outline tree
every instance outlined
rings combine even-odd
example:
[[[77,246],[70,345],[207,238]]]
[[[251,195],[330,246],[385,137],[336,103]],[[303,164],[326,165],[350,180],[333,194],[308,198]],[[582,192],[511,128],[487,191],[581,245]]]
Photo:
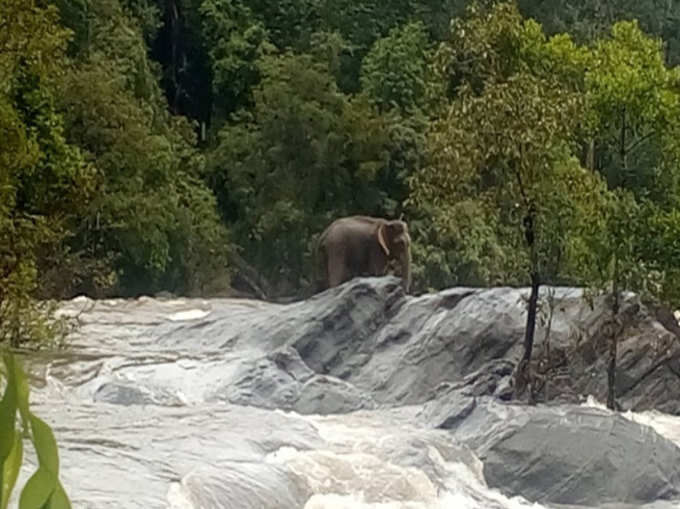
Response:
[[[525,17],[537,19],[549,34],[570,33],[581,43],[589,43],[600,38],[608,33],[612,25],[620,21],[629,20],[638,20],[645,32],[664,39],[667,50],[667,62],[676,66],[680,61],[680,40],[677,35],[680,22],[680,9],[676,2],[642,2],[631,0],[578,0],[556,4],[534,0],[518,0],[519,9]]]
[[[385,116],[387,122],[389,158],[386,165],[378,172],[377,185],[384,195],[384,211],[391,217],[397,217],[403,210],[403,204],[408,196],[408,179],[422,163],[425,152],[425,132],[427,128],[427,118],[425,112],[425,98],[431,45],[426,28],[421,22],[413,22],[391,29],[385,37],[378,39],[363,60],[360,79],[362,88],[361,94],[367,96]]]
[[[669,70],[665,67],[661,42],[642,33],[635,22],[621,22],[612,27],[611,36],[598,41],[592,51],[592,63],[585,75],[585,86],[590,106],[589,122],[595,141],[596,169],[604,174],[611,188],[623,187],[631,190],[637,198],[648,198],[662,207],[672,204],[680,188],[678,169],[680,156],[678,144],[674,140],[679,132],[680,97],[677,90],[678,70]]]
[[[621,318],[619,314],[623,289],[643,289],[643,285],[636,285],[643,280],[648,281],[650,274],[644,265],[640,265],[636,253],[636,246],[638,237],[640,212],[639,207],[631,193],[621,188],[607,191],[605,204],[599,215],[586,218],[581,225],[583,237],[588,245],[587,254],[581,269],[586,277],[589,293],[605,293],[609,295],[611,315],[609,321],[609,338],[607,352],[607,408],[616,409],[616,362],[618,351],[618,343],[622,328]]]
[[[248,5],[253,14],[266,29],[270,36],[271,41],[279,50],[310,51],[313,46],[313,40],[314,34],[322,30],[320,15],[320,0],[289,0],[285,2],[272,2],[265,0],[249,0]]]
[[[425,27],[420,21],[391,29],[386,37],[377,40],[367,55],[363,58],[360,80],[363,92],[367,93],[383,109],[397,108],[403,113],[422,107],[425,94],[429,40]]]
[[[676,141],[680,127],[680,96],[677,89],[678,71],[666,69],[661,42],[642,33],[636,22],[618,22],[611,28],[611,36],[597,41],[592,48],[591,62],[584,81],[589,107],[589,131],[594,140],[594,167],[606,180],[611,193],[609,210],[602,227],[598,228],[591,245],[595,258],[587,264],[596,271],[590,278],[596,288],[610,285],[612,318],[608,368],[608,407],[615,408],[616,362],[618,338],[621,330],[619,312],[621,291],[627,289],[657,298],[672,296],[675,283],[667,279],[677,273],[678,263],[667,233],[678,229],[677,223],[667,220],[676,216],[680,195],[680,155]],[[667,240],[668,244],[660,249],[659,238]]]
[[[60,106],[64,109],[69,142],[80,147],[97,170],[97,193],[75,228],[75,235],[68,245],[69,259],[61,274],[69,276],[57,286],[67,295],[82,291],[92,295],[131,295],[162,290],[192,294],[228,284],[227,257],[229,250],[228,235],[218,216],[215,197],[201,180],[205,158],[197,151],[195,127],[184,118],[171,115],[154,73],[154,65],[148,58],[141,25],[127,15],[117,0],[104,4],[93,5],[92,42],[89,52],[79,55],[71,71],[61,81]]]
[[[0,92],[0,243],[0,342],[16,345],[32,340],[38,341],[51,339],[50,310],[33,299],[40,280],[38,270],[40,266],[53,261],[49,255],[56,251],[90,198],[95,169],[85,161],[81,152],[66,140],[63,120],[55,103],[56,88],[55,82],[64,72],[64,55],[69,33],[59,26],[57,11],[52,7],[44,8],[32,1],[4,0],[0,16],[0,79],[4,85]]]
[[[252,89],[260,80],[257,60],[272,49],[264,26],[256,20],[250,8],[237,0],[204,0],[199,10],[202,21],[202,33],[208,52],[211,68],[213,102],[215,133],[231,115],[243,108],[252,107]]]
[[[212,72],[209,56],[209,48],[203,35],[203,28],[200,10],[203,0],[168,0],[153,2],[159,4],[152,9],[160,12],[154,16],[158,22],[157,30],[144,38],[150,41],[151,54],[154,60],[160,63],[163,70],[162,78],[160,83],[165,92],[170,110],[175,114],[187,116],[200,122],[204,127],[210,123],[213,106],[212,83]],[[137,19],[144,18],[144,15],[136,15]],[[142,13],[152,10],[147,7]],[[144,30],[145,35],[149,30]]]
[[[579,94],[548,76],[532,75],[522,61],[509,62],[501,57],[541,42],[533,24],[523,25],[513,6],[500,5],[487,12],[472,10],[470,21],[459,23],[452,37],[458,44],[442,47],[436,60],[449,78],[453,76],[456,84],[454,100],[444,105],[439,117],[433,124],[429,141],[431,162],[412,179],[413,200],[418,205],[440,209],[433,218],[443,230],[459,226],[460,217],[455,216],[462,203],[470,203],[494,228],[487,231],[506,254],[506,275],[530,283],[523,356],[516,371],[516,395],[520,394],[530,381],[528,371],[533,345],[539,290],[546,277],[554,275],[567,251],[579,244],[571,242],[580,219],[591,212],[604,188],[596,175],[582,168],[573,156],[573,134],[583,113],[583,105]],[[488,26],[491,42],[480,39],[480,34],[470,28]],[[479,238],[466,238],[464,242],[478,242]],[[473,53],[481,55],[481,60],[474,60]]]
[[[375,213],[380,211],[382,194],[375,184],[376,175],[388,159],[385,121],[364,97],[350,98],[338,91],[327,64],[310,55],[287,52],[277,56],[266,56],[259,60],[258,69],[262,79],[253,91],[254,105],[252,112],[245,111],[219,133],[219,142],[210,161],[210,182],[219,198],[223,215],[232,222],[235,235],[253,265],[283,293],[298,287],[310,254],[312,236],[321,232],[331,218],[352,212]]]

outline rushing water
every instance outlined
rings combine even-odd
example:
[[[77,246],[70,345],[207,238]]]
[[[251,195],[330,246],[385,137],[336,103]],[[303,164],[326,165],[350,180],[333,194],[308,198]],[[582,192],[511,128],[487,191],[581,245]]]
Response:
[[[253,301],[184,299],[166,300],[151,299],[92,301],[80,298],[64,304],[63,313],[78,315],[83,325],[64,353],[35,356],[27,362],[33,377],[32,403],[36,412],[53,427],[60,447],[62,480],[75,508],[142,508],[203,509],[222,508],[389,509],[452,508],[461,509],[542,508],[518,497],[508,498],[485,485],[480,461],[446,431],[429,429],[419,424],[419,408],[415,406],[323,416],[229,404],[220,400],[219,379],[229,380],[253,354],[246,346],[220,349],[221,334],[208,328],[214,310],[230,314],[235,322],[249,319],[257,313],[278,312],[276,306]],[[649,425],[680,446],[680,419],[655,412],[625,414],[629,419]],[[184,341],[177,337],[177,326],[203,331]],[[21,486],[32,469],[22,471]],[[680,504],[656,505],[650,507],[680,507]],[[602,406],[591,399],[587,405]]]

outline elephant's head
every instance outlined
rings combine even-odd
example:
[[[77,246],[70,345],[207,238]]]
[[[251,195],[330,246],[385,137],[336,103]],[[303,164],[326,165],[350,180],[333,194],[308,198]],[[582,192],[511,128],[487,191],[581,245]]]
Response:
[[[411,283],[411,254],[410,250],[411,240],[406,222],[399,220],[393,220],[391,221],[386,221],[380,224],[377,231],[378,240],[388,259],[393,259],[398,260],[401,266],[401,275],[403,282],[403,289],[408,293]]]

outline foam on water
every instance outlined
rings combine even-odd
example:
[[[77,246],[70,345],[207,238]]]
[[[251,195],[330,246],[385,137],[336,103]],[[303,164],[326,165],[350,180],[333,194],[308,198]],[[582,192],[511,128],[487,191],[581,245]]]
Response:
[[[299,416],[315,425],[319,433],[328,443],[328,449],[300,450],[290,447],[283,447],[268,455],[265,461],[284,466],[306,482],[312,495],[305,504],[304,509],[519,509],[545,509],[543,505],[530,503],[520,497],[509,498],[488,487],[484,481],[481,462],[466,448],[459,461],[454,458],[445,459],[441,451],[454,445],[448,433],[442,431],[430,432],[402,426],[388,418],[378,422],[368,414],[359,413],[342,416]],[[406,466],[409,452],[419,448],[423,455]],[[422,443],[416,437],[422,434]],[[444,451],[446,455],[451,456],[451,451]]]
[[[546,509],[542,505],[528,502],[520,497],[507,497],[487,486],[469,466],[459,462],[441,462],[446,474],[441,487],[436,486],[423,471],[415,468],[405,468],[382,461],[374,456],[354,454],[342,455],[320,451],[279,450],[268,459],[285,464],[299,476],[307,480],[313,493],[303,509],[446,509]]]
[[[169,485],[167,496],[167,509],[193,509],[193,505],[190,498],[190,493],[187,492],[182,484],[178,482],[174,482]]]
[[[671,441],[680,447],[680,417],[667,414],[655,410],[639,412],[634,412],[629,410],[620,415],[636,423],[649,426],[653,429],[660,435]],[[606,405],[591,396],[589,396],[583,406],[592,407],[607,410]]]
[[[380,423],[373,420],[370,415],[359,412],[342,416],[299,416],[315,425],[319,433],[328,443],[329,449],[299,450],[289,447],[282,448],[268,455],[266,461],[284,466],[307,483],[312,494],[303,509],[441,509],[445,508],[468,509],[549,509],[553,506],[532,503],[521,497],[507,497],[497,490],[489,488],[484,479],[481,462],[446,460],[439,450],[447,440],[444,432],[439,439],[428,436],[423,439],[430,465],[404,466],[389,459],[396,441],[409,442],[418,431],[404,427],[387,417]],[[629,412],[621,415],[635,422],[647,425],[663,436],[680,446],[680,418],[655,411]],[[605,405],[590,396],[583,405],[607,410]],[[680,503],[662,506],[680,508]],[[432,476],[433,467],[437,474]]]
[[[169,315],[168,319],[172,321],[185,321],[199,319],[204,317],[208,315],[209,311],[198,309],[189,309],[191,310],[180,311]]]

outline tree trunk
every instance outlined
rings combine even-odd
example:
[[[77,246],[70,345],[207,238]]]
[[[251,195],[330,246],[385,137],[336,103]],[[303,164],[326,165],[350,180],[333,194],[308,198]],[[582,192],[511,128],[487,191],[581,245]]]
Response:
[[[540,278],[538,266],[538,256],[535,245],[534,216],[531,210],[524,220],[525,237],[530,253],[530,258],[531,268],[530,279],[531,287],[527,311],[527,317],[524,341],[524,350],[522,358],[519,363],[515,374],[515,398],[521,396],[527,386],[529,386],[529,402],[533,404],[533,388],[531,382],[531,375],[529,367],[531,361],[535,331],[538,299],[540,287]]]
[[[609,355],[607,371],[608,390],[607,393],[607,407],[612,410],[616,410],[616,360],[618,343],[619,327],[619,314],[620,300],[619,291],[620,265],[619,254],[616,249],[614,252],[614,271],[612,285],[612,306],[611,329],[609,347]],[[620,185],[624,187],[627,174],[627,160],[626,137],[627,122],[626,121],[626,110],[624,106],[621,111],[620,153],[622,169],[620,179]],[[619,229],[617,236],[622,236]]]
[[[168,13],[170,29],[171,61],[170,68],[171,79],[173,86],[173,96],[168,102],[173,114],[179,114],[179,103],[181,90],[178,76],[180,67],[178,62],[179,58],[178,42],[180,38],[180,13],[176,0],[171,0],[168,6]]]
[[[531,289],[528,307],[527,320],[525,332],[524,347],[524,353],[523,360],[529,362],[531,359],[534,339],[537,310],[537,305],[540,283],[538,273],[534,271],[531,275]]]
[[[609,356],[607,372],[608,389],[607,396],[607,409],[616,410],[616,362],[618,341],[619,329],[620,331],[618,316],[620,306],[618,277],[619,279],[619,261],[615,253],[614,268],[614,276],[612,284],[612,306],[611,329],[609,347]]]

